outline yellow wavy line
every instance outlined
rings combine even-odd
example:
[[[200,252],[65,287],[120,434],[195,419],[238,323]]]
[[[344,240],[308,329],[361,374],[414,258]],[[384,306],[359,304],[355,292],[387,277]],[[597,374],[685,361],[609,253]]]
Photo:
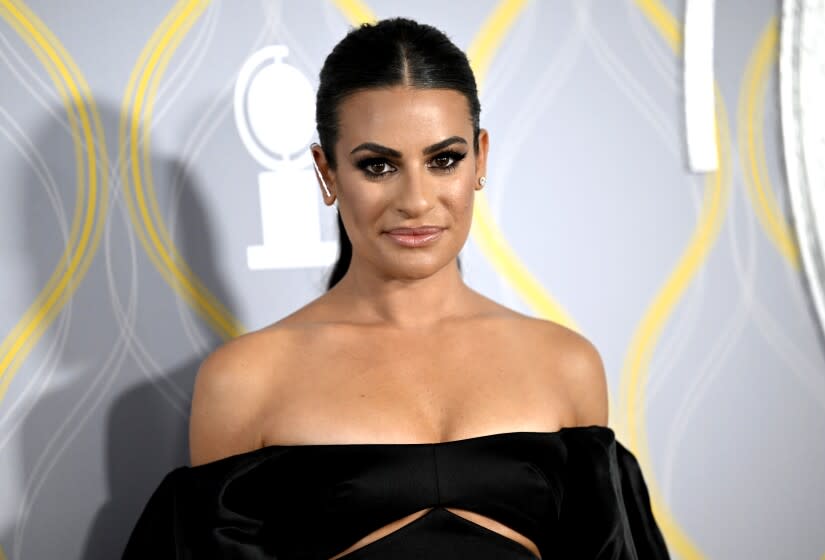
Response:
[[[764,112],[769,68],[776,62],[778,46],[778,23],[776,17],[772,17],[766,26],[751,54],[739,98],[739,143],[741,160],[745,174],[748,195],[755,213],[769,238],[780,253],[795,271],[800,269],[799,251],[794,236],[777,203],[767,168],[764,141]]]
[[[683,41],[680,23],[660,0],[636,0],[636,5],[659,32],[676,54],[680,54],[683,46]]]
[[[651,303],[633,337],[622,372],[620,384],[622,409],[626,418],[628,446],[636,453],[639,462],[646,474],[653,512],[660,525],[667,542],[680,557],[687,559],[705,558],[679,526],[668,509],[658,498],[658,491],[650,459],[648,439],[646,429],[646,388],[650,362],[655,345],[668,318],[696,273],[706,261],[708,255],[717,238],[725,215],[730,193],[729,133],[727,129],[727,115],[721,95],[717,90],[717,137],[719,145],[720,169],[707,178],[703,204],[698,224],[686,249],[664,286]]]
[[[166,228],[157,203],[152,175],[150,141],[151,124],[154,101],[161,79],[172,56],[182,40],[206,8],[208,1],[190,1],[177,3],[152,36],[140,56],[130,78],[121,115],[121,128],[120,133],[121,153],[129,155],[132,185],[128,183],[128,173],[124,166],[122,170],[130,215],[141,242],[153,263],[170,286],[223,338],[233,338],[242,333],[244,329],[225,307],[198,278],[178,252]],[[134,91],[134,98],[131,109],[129,105]],[[141,131],[141,122],[146,123]]]
[[[22,318],[0,345],[0,401],[1,403],[15,374],[35,344],[72,296],[84,277],[97,250],[105,221],[108,202],[108,186],[107,181],[108,159],[100,116],[85,79],[69,54],[50,30],[23,3],[10,0],[0,0],[0,14],[26,42],[43,65],[58,90],[68,116],[75,151],[77,188],[76,205],[68,244],[50,278]],[[88,199],[84,207],[86,178],[83,165],[83,143],[85,139],[88,159]],[[98,148],[100,152],[100,166],[105,172],[98,178]],[[94,142],[94,133],[100,140],[99,148]],[[79,132],[75,109],[79,117],[81,131]]]
[[[170,25],[178,16],[183,6],[183,2],[177,2],[153,33],[139,56],[128,81],[120,116],[118,137],[119,155],[119,169],[123,191],[133,228],[152,263],[170,285],[175,285],[175,280],[164,264],[156,254],[151,244],[147,238],[129,186],[129,171],[134,164],[128,157],[128,152],[129,145],[127,131],[139,129],[141,120],[138,113],[132,113],[129,104],[133,96],[134,89],[149,56],[154,50],[161,37],[168,29]]]
[[[151,212],[154,216],[161,236],[172,254],[171,260],[183,271],[179,273],[173,265],[172,269],[176,282],[175,287],[184,289],[189,301],[214,329],[225,338],[231,338],[239,335],[243,330],[239,323],[223,305],[210,292],[200,281],[176,249],[166,229],[157,204],[151,171],[148,129],[144,131],[145,139],[140,146],[143,150],[143,161],[146,178],[146,189],[150,203]],[[157,61],[157,67],[148,86],[144,83],[139,84],[135,106],[139,112],[145,94],[149,99],[144,116],[144,121],[151,124],[154,102],[158,86],[172,55],[185,35],[206,7],[207,2],[202,2],[195,13],[187,18],[185,10],[181,15],[178,23],[172,22],[168,35],[170,45],[164,49],[166,37],[160,41],[157,52],[164,52]],[[146,225],[152,226],[152,220],[147,218],[141,183],[136,181],[135,188]],[[150,57],[144,77],[152,73],[154,52]],[[162,256],[168,263],[168,257],[162,252]],[[157,247],[163,252],[163,244]],[[144,93],[146,86],[149,90],[148,94]]]
[[[578,331],[579,329],[572,318],[549,294],[518,257],[495,222],[486,193],[478,190],[476,196],[471,234],[481,252],[490,262],[494,268],[526,303],[536,315],[559,323]],[[490,14],[466,52],[481,91],[491,62],[502,41],[528,2],[521,0],[503,0]]]
[[[83,197],[83,189],[85,185],[85,177],[82,159],[81,139],[77,127],[77,120],[71,105],[67,103],[68,96],[58,74],[52,69],[51,62],[41,48],[26,35],[27,31],[14,20],[4,5],[0,3],[0,14],[14,29],[20,36],[29,40],[25,41],[41,62],[52,80],[57,86],[58,93],[64,102],[70,126],[77,165],[75,170],[77,190],[74,214],[66,251],[62,255],[52,275],[34,302],[0,346],[0,355],[4,355],[11,343],[19,337],[19,333],[31,320],[41,306],[43,301],[53,291],[61,276],[58,271],[66,267],[66,262],[71,252],[67,248],[74,247],[82,225]]]
[[[352,26],[356,27],[363,23],[369,22],[370,23],[377,21],[377,17],[373,13],[369,7],[362,0],[333,0],[334,4],[348,19]]]
[[[645,394],[650,361],[655,345],[668,318],[696,273],[705,262],[718,237],[730,197],[730,144],[727,113],[722,95],[716,88],[717,117],[716,122],[720,169],[707,177],[702,209],[692,237],[678,263],[644,315],[632,339],[621,375],[620,384],[622,412],[626,420],[626,433],[621,436],[628,438],[628,446],[633,449],[646,476],[653,511],[668,544],[681,558],[696,559],[704,557],[696,545],[691,542],[664,504],[660,501],[650,458],[646,426]],[[636,0],[637,6],[677,54],[682,51],[683,39],[676,20],[659,0]]]
[[[0,560],[7,560],[7,557],[3,550],[2,546],[0,546]]]
[[[466,52],[477,81],[479,90],[483,89],[488,71],[494,57],[501,43],[527,3],[523,0],[504,0],[499,3],[486,19]]]
[[[209,290],[198,278],[177,250],[165,226],[155,194],[151,162],[150,139],[148,127],[144,132],[146,139],[141,143],[143,168],[145,176],[146,192],[149,202],[149,208],[166,247],[172,255],[172,259],[182,270],[182,275],[176,275],[176,279],[184,278],[190,281],[193,288],[187,288],[186,284],[179,286],[190,292],[190,302],[199,306],[199,311],[224,338],[232,338],[239,335],[243,330],[238,321],[232,317],[229,311]],[[152,60],[147,64],[148,71],[145,75],[151,74],[151,79],[148,84],[148,93],[138,89],[136,105],[138,108],[143,100],[143,94],[148,99],[143,118],[146,123],[151,123],[157,91],[161,79],[174,53],[182,40],[205,9],[209,2],[203,2],[198,6],[199,10],[184,20],[178,30],[173,25],[169,32],[170,40],[168,47],[164,48],[162,40],[158,48],[163,53],[157,61],[157,70],[152,74]],[[140,183],[135,183],[136,191],[139,196],[139,202],[144,201]]]

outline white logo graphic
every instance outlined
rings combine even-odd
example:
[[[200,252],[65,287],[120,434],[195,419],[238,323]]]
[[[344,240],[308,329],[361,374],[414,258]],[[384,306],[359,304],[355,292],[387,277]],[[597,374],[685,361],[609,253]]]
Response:
[[[263,236],[263,244],[247,247],[247,260],[250,270],[331,266],[337,254],[338,241],[322,241],[319,212],[319,194],[308,144],[314,132],[314,92],[308,80],[295,68],[282,61],[289,54],[286,46],[274,45],[255,52],[242,67],[235,87],[234,102],[236,124],[244,145],[257,161],[268,170],[259,173],[259,190]]]

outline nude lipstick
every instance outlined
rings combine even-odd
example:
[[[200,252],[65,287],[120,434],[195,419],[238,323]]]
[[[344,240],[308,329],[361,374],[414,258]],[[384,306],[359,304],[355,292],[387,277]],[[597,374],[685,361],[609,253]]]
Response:
[[[385,232],[391,239],[400,245],[413,248],[425,246],[432,243],[442,235],[443,228],[432,226],[424,226],[415,228],[398,228]]]

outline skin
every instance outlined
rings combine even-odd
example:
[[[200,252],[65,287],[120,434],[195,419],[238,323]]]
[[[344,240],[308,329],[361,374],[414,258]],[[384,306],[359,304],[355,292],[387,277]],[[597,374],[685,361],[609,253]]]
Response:
[[[608,425],[607,392],[603,363],[597,350],[584,336],[550,321],[528,317],[496,303],[465,285],[455,261],[470,232],[475,192],[481,188],[478,179],[486,174],[489,134],[481,129],[478,153],[474,152],[468,102],[455,90],[396,87],[360,91],[347,97],[339,108],[340,136],[334,148],[337,165],[332,169],[319,146],[312,153],[331,194],[320,193],[328,206],[336,202],[354,249],[349,272],[334,288],[271,326],[239,337],[216,350],[203,362],[196,379],[190,423],[190,453],[193,466],[274,444],[340,443],[415,443],[450,441],[489,434],[517,431],[552,432],[567,426]],[[383,233],[390,228],[435,225],[445,228],[439,240],[425,247],[401,247]],[[468,510],[448,509],[521,544],[539,556],[535,543],[499,522]],[[421,510],[376,530],[332,558],[337,558],[400,528],[429,511]],[[352,151],[365,143],[376,144],[401,153],[391,158],[372,149]],[[453,161],[443,150],[467,153],[451,172],[445,170]],[[368,169],[383,176],[371,178],[357,163],[364,158],[376,158]],[[426,155],[423,151],[448,139],[460,138],[443,149]]]

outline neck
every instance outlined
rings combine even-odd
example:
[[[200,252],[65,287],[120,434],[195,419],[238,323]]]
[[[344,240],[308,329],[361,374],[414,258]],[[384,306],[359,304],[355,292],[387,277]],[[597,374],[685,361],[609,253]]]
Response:
[[[403,329],[431,328],[439,325],[442,321],[459,315],[471,290],[465,285],[455,261],[430,276],[419,278],[390,278],[369,267],[361,266],[354,259],[346,274],[333,289],[348,300],[354,306],[352,317],[367,323],[380,323]]]

